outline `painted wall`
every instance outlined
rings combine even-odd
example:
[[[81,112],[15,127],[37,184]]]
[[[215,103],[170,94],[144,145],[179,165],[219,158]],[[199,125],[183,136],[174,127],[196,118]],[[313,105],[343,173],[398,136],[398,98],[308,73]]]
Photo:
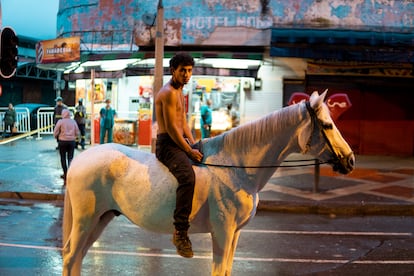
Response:
[[[171,0],[164,1],[165,35],[166,45],[268,45],[270,41],[270,27],[275,26],[331,27],[347,29],[358,29],[363,27],[414,28],[414,2],[410,0],[292,0],[253,0],[249,1],[241,0]],[[150,0],[61,0],[57,20],[57,37],[65,37],[72,36],[78,32],[83,32],[83,42],[129,44],[131,41],[137,45],[147,45],[152,44],[155,34],[155,28],[152,23],[157,10],[158,1]],[[97,31],[106,31],[101,33]]]

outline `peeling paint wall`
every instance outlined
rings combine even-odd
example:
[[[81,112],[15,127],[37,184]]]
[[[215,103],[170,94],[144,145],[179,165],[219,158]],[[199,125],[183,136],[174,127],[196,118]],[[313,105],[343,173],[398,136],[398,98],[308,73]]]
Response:
[[[270,27],[278,26],[328,27],[346,29],[375,28],[391,28],[402,29],[414,27],[414,0],[289,0],[176,0],[164,1],[165,35],[165,45],[269,45],[270,39]],[[60,0],[59,11],[57,21],[57,37],[65,37],[82,34],[83,42],[108,44],[109,43],[145,45],[152,44],[155,36],[155,26],[151,24],[157,11],[158,0]]]

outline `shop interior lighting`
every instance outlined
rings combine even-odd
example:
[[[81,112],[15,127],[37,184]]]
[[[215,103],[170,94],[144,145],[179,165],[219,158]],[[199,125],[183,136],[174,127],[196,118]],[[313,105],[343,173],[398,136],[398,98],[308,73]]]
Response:
[[[155,58],[147,58],[149,59],[145,59],[139,60],[131,64],[130,63],[130,67],[139,67],[154,68],[155,66]],[[164,58],[163,61],[163,67],[169,67],[169,60],[171,59]]]
[[[155,64],[155,58],[151,58],[147,59],[127,59],[109,60],[87,61],[83,63],[72,66],[66,72],[72,71],[75,73],[82,73],[88,71],[92,68],[98,68],[103,71],[120,71],[126,68],[131,67],[129,68],[137,67],[154,68]],[[260,66],[262,60],[236,59],[214,58],[204,58],[200,59],[195,59],[195,66],[203,66],[215,68],[238,69],[248,69],[252,67]],[[163,58],[163,67],[168,69],[169,65],[169,58]],[[76,69],[73,67],[77,67]]]
[[[91,61],[87,61],[83,63],[75,70],[74,69],[74,73],[81,73],[90,70],[90,68],[100,68],[100,70],[105,71],[118,71],[122,70],[126,68],[131,64],[135,63],[139,60],[137,59],[120,59],[116,60],[109,60]]]
[[[237,59],[215,58],[205,58],[207,59],[202,59],[198,60],[197,64],[200,65],[204,65],[209,66],[215,68],[239,69],[247,69],[250,67],[258,66],[261,64],[261,60],[238,59]]]

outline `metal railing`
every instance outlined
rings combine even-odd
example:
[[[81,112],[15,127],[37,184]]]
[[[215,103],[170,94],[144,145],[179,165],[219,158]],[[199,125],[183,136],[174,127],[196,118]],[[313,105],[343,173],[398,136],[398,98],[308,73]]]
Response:
[[[37,139],[41,139],[41,135],[48,134],[53,134],[54,116],[54,107],[42,107],[37,110],[37,127],[38,131],[37,134]]]
[[[17,133],[25,133],[30,131],[31,129],[31,120],[30,113],[28,108],[18,107],[15,108],[16,114],[16,123]],[[5,130],[4,119],[5,113],[8,108],[9,107],[0,107],[0,132],[4,132]]]

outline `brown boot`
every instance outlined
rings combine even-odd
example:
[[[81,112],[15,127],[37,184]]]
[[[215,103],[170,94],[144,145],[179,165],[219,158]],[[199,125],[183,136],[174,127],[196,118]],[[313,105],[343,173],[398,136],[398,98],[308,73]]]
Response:
[[[175,231],[173,235],[173,244],[176,246],[177,252],[180,256],[187,258],[192,258],[193,256],[192,245],[190,240],[187,234],[187,231]]]

